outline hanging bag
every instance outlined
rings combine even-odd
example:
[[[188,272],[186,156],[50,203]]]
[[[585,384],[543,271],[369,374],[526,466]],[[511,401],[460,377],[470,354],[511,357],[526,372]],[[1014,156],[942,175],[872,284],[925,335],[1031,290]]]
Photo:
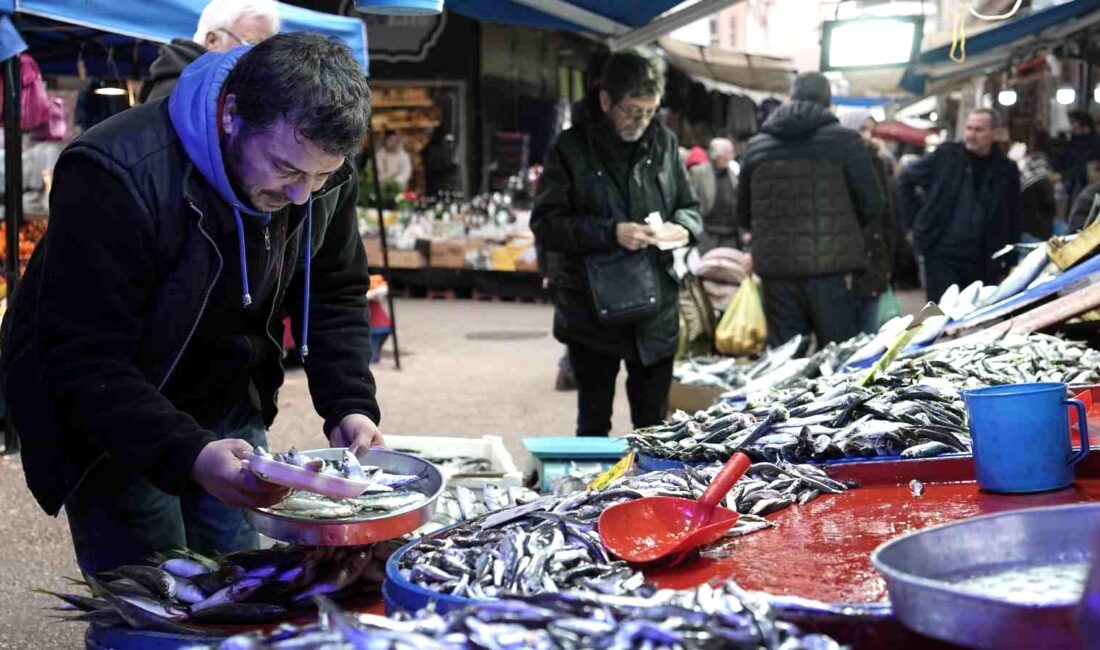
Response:
[[[46,92],[40,68],[34,59],[25,52],[20,55],[21,83],[21,102],[20,127],[22,131],[30,131],[49,122],[50,114],[50,101]],[[0,92],[0,115],[3,115],[3,94]]]
[[[650,247],[639,251],[631,251],[623,249],[589,254],[584,259],[586,274],[594,307],[598,319],[602,325],[618,325],[636,322],[656,313],[658,309],[658,290],[655,269],[654,252]]]

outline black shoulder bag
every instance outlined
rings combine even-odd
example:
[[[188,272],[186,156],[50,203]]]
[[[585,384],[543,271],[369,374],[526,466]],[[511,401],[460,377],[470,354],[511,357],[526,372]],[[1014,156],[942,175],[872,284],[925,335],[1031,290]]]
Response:
[[[588,254],[585,258],[585,267],[588,284],[598,319],[603,325],[617,325],[636,322],[656,313],[658,306],[658,290],[653,249],[648,248],[637,251],[622,249]]]

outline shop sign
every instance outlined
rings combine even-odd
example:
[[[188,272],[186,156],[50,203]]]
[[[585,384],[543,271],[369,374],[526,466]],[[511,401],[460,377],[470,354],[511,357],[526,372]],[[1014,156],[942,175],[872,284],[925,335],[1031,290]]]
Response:
[[[369,55],[372,61],[397,62],[419,62],[425,59],[438,40],[446,25],[446,11],[439,14],[423,16],[381,15],[360,13],[355,9],[354,0],[343,0],[339,10],[342,15],[359,18],[367,25]]]

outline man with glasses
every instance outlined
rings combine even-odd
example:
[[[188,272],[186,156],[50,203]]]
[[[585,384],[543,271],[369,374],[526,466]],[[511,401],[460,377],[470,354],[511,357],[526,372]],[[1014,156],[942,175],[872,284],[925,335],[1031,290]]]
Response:
[[[280,25],[277,3],[273,0],[213,0],[204,7],[193,40],[176,39],[161,48],[159,56],[150,67],[150,78],[142,85],[141,102],[167,97],[175,86],[183,69],[207,52],[225,52],[242,45],[255,45],[278,33]]]
[[[679,156],[675,135],[653,120],[661,101],[663,78],[653,62],[635,53],[612,54],[603,70],[598,94],[589,95],[584,116],[558,138],[547,157],[531,221],[538,246],[560,255],[560,267],[555,279],[555,337],[567,345],[578,392],[578,436],[607,436],[610,430],[616,377],[624,360],[628,369],[627,390],[635,428],[659,423],[666,415],[673,359],[679,338],[678,285],[672,270],[672,248],[691,244],[702,230],[698,204]],[[656,308],[612,324],[596,310],[597,298],[590,283],[588,270],[595,259],[605,262],[628,251],[639,252],[641,275],[654,278]],[[631,284],[633,276],[622,277],[622,284]]]

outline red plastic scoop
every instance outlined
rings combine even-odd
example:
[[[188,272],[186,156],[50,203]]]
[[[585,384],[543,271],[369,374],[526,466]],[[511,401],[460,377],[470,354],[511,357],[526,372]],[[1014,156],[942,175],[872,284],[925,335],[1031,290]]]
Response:
[[[739,517],[738,513],[718,505],[751,465],[751,459],[739,451],[729,459],[711,482],[698,501],[674,497],[646,497],[613,506],[605,510],[599,518],[598,528],[602,544],[617,557],[632,563],[647,563],[675,554],[677,561],[694,549],[718,540],[732,527]]]

